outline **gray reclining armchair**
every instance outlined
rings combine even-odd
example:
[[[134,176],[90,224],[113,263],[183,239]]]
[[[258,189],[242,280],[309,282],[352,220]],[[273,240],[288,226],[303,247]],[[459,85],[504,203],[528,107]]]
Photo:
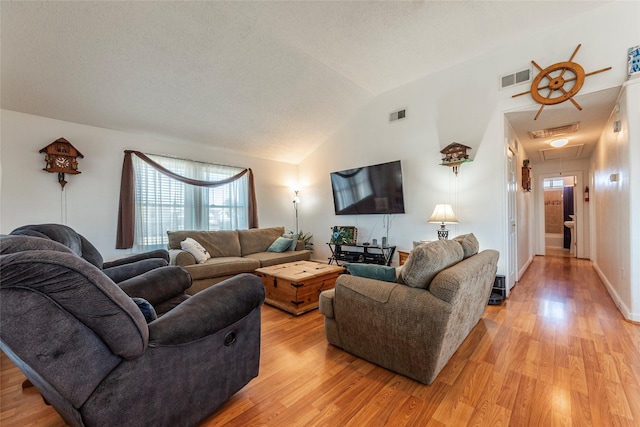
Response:
[[[70,426],[187,426],[197,424],[258,374],[260,351],[260,310],[265,297],[261,279],[249,274],[239,275],[197,294],[148,324],[133,300],[99,269],[58,243],[46,239],[22,236],[3,236],[0,240],[2,251],[0,258],[0,310],[3,316],[0,331],[0,348],[9,356]]]
[[[51,239],[66,246],[76,254],[100,269],[116,283],[120,282],[159,267],[167,266],[169,262],[169,254],[167,250],[161,249],[133,255],[109,262],[104,262],[102,255],[87,239],[68,226],[57,224],[37,224],[35,225],[27,225],[17,228],[9,234],[14,235],[24,235]]]

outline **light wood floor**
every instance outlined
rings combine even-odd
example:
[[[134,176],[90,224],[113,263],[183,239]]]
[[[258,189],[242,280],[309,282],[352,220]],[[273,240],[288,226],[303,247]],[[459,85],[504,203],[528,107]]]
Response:
[[[316,311],[295,317],[268,306],[264,306],[261,374],[202,423],[206,426],[501,426],[640,426],[640,325],[624,321],[588,260],[549,256],[536,258],[507,301],[500,306],[488,306],[485,315],[431,386],[426,386],[361,360],[327,344],[324,337],[322,316]],[[35,389],[21,390],[20,385],[24,377],[2,353],[1,364],[1,410],[0,423],[3,427],[22,426],[60,426],[65,425],[52,409],[44,405]]]

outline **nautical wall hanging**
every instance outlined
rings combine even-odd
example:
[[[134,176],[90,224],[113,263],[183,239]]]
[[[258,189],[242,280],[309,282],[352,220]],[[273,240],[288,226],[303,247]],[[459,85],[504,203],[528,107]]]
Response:
[[[559,62],[543,69],[533,60],[530,62],[539,70],[539,74],[533,79],[530,90],[512,96],[513,98],[530,93],[533,99],[541,105],[539,110],[534,119],[536,121],[545,106],[558,104],[569,100],[580,112],[582,108],[573,98],[579,91],[583,85],[586,77],[612,69],[609,67],[605,68],[585,74],[584,68],[573,60],[581,46],[579,43],[574,52],[568,61],[564,62]]]
[[[79,174],[77,158],[83,158],[84,156],[64,138],[60,138],[38,151],[45,154],[45,166],[44,170],[51,173],[58,173],[58,180],[63,190],[67,182],[65,179],[65,173],[72,174]]]

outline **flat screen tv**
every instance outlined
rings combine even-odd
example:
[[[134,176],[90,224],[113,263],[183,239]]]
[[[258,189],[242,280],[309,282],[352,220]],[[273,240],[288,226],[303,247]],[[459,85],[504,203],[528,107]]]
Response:
[[[330,173],[334,203],[335,215],[368,214],[390,214],[405,213],[404,205],[401,162],[399,160],[391,162],[335,172]]]

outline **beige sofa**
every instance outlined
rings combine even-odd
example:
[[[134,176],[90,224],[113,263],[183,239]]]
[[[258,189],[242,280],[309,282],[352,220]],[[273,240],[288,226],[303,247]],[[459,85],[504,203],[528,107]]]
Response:
[[[284,227],[273,227],[269,228],[242,230],[200,231],[168,231],[170,264],[183,267],[192,275],[193,285],[187,290],[187,294],[194,294],[217,283],[241,273],[253,273],[257,268],[290,262],[310,259],[310,251],[304,249],[304,244],[299,241],[295,249],[282,252],[268,252],[267,250],[276,239],[284,234]],[[181,249],[181,243],[188,237],[192,238],[205,248],[212,257],[201,264],[196,263],[195,257],[190,253]]]
[[[499,254],[493,250],[487,250],[477,253],[477,240],[471,235],[462,236],[461,241],[451,240],[442,240],[421,245],[413,249],[398,275],[400,283],[344,274],[338,278],[334,289],[321,292],[319,310],[325,317],[325,331],[327,339],[330,343],[366,360],[426,384],[431,384],[482,316],[490,295],[495,276]]]

